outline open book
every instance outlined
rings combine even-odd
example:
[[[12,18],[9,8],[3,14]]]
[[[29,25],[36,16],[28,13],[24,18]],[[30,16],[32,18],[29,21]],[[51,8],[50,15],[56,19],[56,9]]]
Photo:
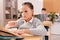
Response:
[[[15,36],[19,37],[24,36],[32,36],[32,35],[24,33],[25,34],[19,35],[17,34],[10,31],[9,31],[3,27],[1,25],[0,28],[0,37],[1,35],[4,36]]]
[[[5,27],[0,26],[0,36],[19,36],[19,35],[11,32],[4,28]]]

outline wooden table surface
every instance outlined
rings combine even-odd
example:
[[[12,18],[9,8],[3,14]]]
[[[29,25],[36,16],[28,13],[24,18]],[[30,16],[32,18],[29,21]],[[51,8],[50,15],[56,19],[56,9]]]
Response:
[[[24,39],[23,40],[42,40],[42,37],[41,36],[34,36],[29,34],[23,34],[24,35]],[[5,29],[4,27],[0,26],[0,30],[4,31],[9,33],[11,33],[11,34],[0,33],[0,35],[5,35],[5,36],[9,36],[10,35],[10,36],[14,36],[14,35],[18,37],[22,37],[20,35],[16,34]],[[11,34],[13,34],[11,35]]]

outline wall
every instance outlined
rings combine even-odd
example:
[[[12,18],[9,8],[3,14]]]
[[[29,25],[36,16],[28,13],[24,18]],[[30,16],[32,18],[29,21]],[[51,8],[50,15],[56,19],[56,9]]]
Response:
[[[28,1],[29,2],[31,2],[34,6],[34,12],[35,10],[34,14],[40,14],[40,12],[43,7],[43,0],[18,0],[18,8],[20,11],[21,4]]]
[[[0,26],[4,26],[4,22],[3,13],[3,0],[0,0]]]
[[[44,0],[44,6],[47,10],[49,12],[60,12],[60,0]]]

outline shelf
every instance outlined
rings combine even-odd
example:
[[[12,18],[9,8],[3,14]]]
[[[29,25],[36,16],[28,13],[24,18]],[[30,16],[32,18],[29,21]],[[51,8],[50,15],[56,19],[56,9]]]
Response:
[[[4,16],[5,14],[5,20],[4,18],[5,22],[4,20],[5,24],[9,21],[12,20],[17,20],[18,16],[17,5],[17,0],[6,0],[4,1],[5,5],[4,8],[5,8],[4,12],[5,10]]]

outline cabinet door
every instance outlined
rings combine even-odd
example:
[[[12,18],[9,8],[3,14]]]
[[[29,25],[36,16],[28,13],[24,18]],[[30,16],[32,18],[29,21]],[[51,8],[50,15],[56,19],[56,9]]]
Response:
[[[5,16],[5,25],[8,21],[12,20],[16,20],[17,18],[17,14],[18,16],[17,11],[17,0],[6,0],[4,1],[5,5],[5,14],[4,12]]]

